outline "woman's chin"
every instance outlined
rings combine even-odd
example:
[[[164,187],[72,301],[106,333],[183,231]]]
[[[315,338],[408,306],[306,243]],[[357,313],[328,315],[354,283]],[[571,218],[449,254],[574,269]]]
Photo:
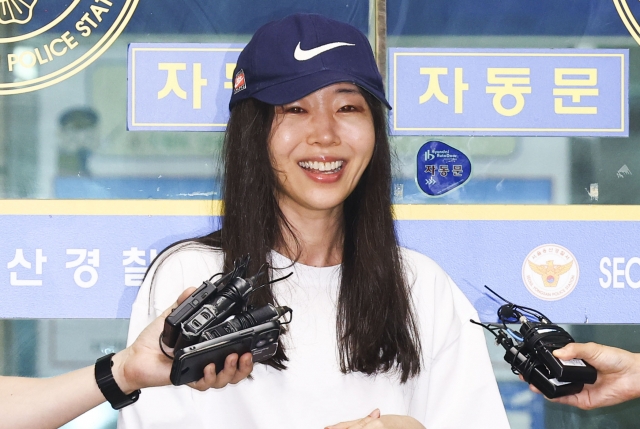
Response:
[[[308,194],[301,198],[286,197],[280,200],[280,204],[281,208],[288,206],[293,209],[313,211],[330,211],[342,208],[345,198],[336,198],[335,192],[328,195],[321,195],[324,193],[319,193],[317,194]]]

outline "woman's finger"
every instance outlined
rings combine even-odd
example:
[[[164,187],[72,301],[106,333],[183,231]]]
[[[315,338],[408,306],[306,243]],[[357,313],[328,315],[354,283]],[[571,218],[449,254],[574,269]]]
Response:
[[[358,420],[347,421],[339,423],[338,424],[326,427],[325,429],[348,429],[359,422],[362,419],[356,419]]]
[[[353,424],[355,425],[349,426],[349,429],[361,429],[365,427],[366,425],[376,419],[372,418],[374,417],[368,416]]]
[[[375,408],[368,416],[363,419],[358,419],[350,421],[342,422],[336,425],[326,427],[325,429],[354,429],[358,428],[358,429],[363,427],[368,423],[380,417],[380,410]]]

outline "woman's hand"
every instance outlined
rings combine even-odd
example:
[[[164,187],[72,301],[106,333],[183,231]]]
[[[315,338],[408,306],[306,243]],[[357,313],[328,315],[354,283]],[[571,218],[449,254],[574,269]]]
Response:
[[[132,345],[113,356],[113,375],[120,389],[127,394],[141,388],[168,385],[170,381],[169,377],[173,361],[162,353],[159,347],[159,339],[164,327],[164,321],[173,309],[194,292],[195,288],[189,288],[183,292],[176,303],[153,321],[138,337]],[[238,360],[238,354],[232,354],[226,357],[224,369],[216,375],[214,364],[209,364],[204,370],[204,378],[189,384],[190,387],[203,391],[209,388],[222,388],[229,383],[234,384],[245,378],[251,373],[253,366],[251,353],[246,353]],[[171,354],[173,349],[167,348],[164,350]]]
[[[569,405],[584,409],[590,409],[617,404],[640,396],[640,355],[616,348],[593,343],[582,344],[578,343],[571,343],[560,349],[554,351],[554,356],[562,360],[581,359],[595,367],[597,371],[597,381],[593,384],[585,384],[583,389],[580,393],[554,399],[550,401]],[[534,386],[530,385],[532,391],[540,393]]]
[[[334,425],[326,427],[325,429],[426,429],[423,425],[413,418],[408,416],[396,415],[386,415],[382,416],[379,409],[376,409],[364,418],[351,421],[344,422]]]

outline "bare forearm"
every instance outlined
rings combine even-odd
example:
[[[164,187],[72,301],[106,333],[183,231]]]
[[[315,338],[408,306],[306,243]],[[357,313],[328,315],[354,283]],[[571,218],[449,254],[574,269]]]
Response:
[[[1,428],[57,428],[101,403],[105,400],[95,381],[93,365],[62,375],[50,378],[42,379],[13,377],[0,377],[0,415],[2,415]]]
[[[0,423],[0,429],[9,428],[13,429],[30,428],[57,428],[106,401],[95,380],[95,371],[94,366],[90,366],[55,377],[45,378],[0,377],[0,415],[2,419]],[[112,359],[114,364],[112,370],[114,378],[119,387],[127,394],[143,386],[138,382],[131,380],[127,380],[124,374],[124,361],[130,353],[129,348],[116,354]]]
[[[57,428],[106,401],[95,380],[95,366],[90,366],[62,375],[45,379],[14,377],[0,377],[0,429],[9,429],[36,428],[40,429]],[[170,383],[169,377],[172,361],[163,354],[158,347],[158,337],[162,331],[165,317],[170,313],[169,308],[163,315],[152,322],[140,335],[133,345],[115,354],[112,358],[112,374],[115,382],[122,392],[127,395],[141,388],[166,385]],[[229,356],[222,371],[217,376],[213,364],[205,368],[205,376],[200,380],[189,385],[199,390],[205,390],[212,387],[221,388],[230,383],[235,383],[247,377],[253,367],[250,353],[246,353],[243,357],[239,368],[234,364],[229,363],[235,354]],[[196,288],[189,288],[183,292],[176,305],[192,293]]]

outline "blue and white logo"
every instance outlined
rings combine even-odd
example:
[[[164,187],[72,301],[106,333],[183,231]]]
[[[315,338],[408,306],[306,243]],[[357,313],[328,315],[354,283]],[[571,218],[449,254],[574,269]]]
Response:
[[[421,190],[427,194],[433,196],[440,196],[458,187],[467,181],[471,173],[471,164],[469,158],[464,154],[458,150],[440,141],[429,141],[422,146],[418,152],[417,157],[417,181]]]

